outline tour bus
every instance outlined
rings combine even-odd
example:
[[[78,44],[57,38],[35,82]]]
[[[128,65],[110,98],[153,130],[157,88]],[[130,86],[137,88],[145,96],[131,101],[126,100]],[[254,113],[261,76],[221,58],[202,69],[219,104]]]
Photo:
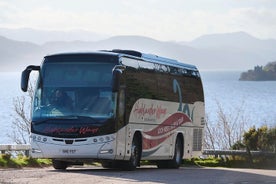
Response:
[[[26,92],[31,71],[38,71],[38,77],[31,109],[31,133],[30,137],[31,147],[31,157],[36,158],[52,158],[54,168],[63,170],[72,165],[95,161],[100,162],[104,168],[118,168],[128,170],[134,170],[139,166],[141,160],[147,160],[157,165],[158,168],[177,168],[182,164],[182,159],[200,156],[202,150],[203,132],[205,121],[204,95],[201,78],[198,70],[195,66],[175,60],[131,50],[117,50],[113,50],[82,53],[62,53],[45,56],[41,66],[30,65],[22,72],[21,81],[21,89]]]

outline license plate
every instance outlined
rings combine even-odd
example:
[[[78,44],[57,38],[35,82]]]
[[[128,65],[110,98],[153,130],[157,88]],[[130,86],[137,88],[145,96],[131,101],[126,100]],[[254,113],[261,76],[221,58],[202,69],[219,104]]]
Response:
[[[63,149],[60,151],[64,154],[74,154],[78,151],[75,149]]]

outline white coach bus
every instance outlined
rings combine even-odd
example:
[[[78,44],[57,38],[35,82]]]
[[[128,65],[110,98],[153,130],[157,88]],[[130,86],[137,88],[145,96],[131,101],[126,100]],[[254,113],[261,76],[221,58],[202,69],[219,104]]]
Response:
[[[182,63],[175,60],[130,50],[114,50],[86,53],[64,53],[45,56],[41,66],[30,65],[22,72],[21,89],[25,92],[27,91],[30,72],[34,69],[39,72],[31,113],[31,156],[35,158],[51,158],[55,169],[66,169],[69,165],[79,164],[89,161],[101,162],[103,167],[110,168],[116,167],[128,170],[133,170],[140,165],[140,160],[148,160],[157,164],[158,168],[179,168],[183,158],[189,158],[199,156],[202,150],[203,132],[205,122],[204,97],[202,83],[199,72],[195,66]]]

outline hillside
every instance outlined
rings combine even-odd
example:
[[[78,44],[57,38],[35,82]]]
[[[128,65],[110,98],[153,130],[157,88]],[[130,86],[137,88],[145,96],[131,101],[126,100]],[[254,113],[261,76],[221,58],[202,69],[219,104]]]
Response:
[[[5,37],[8,38],[20,41],[27,42],[25,41],[30,42],[41,45],[47,42],[58,41],[74,41],[78,40],[95,41],[101,40],[107,38],[107,36],[105,35],[87,31],[83,30],[58,31],[43,30],[28,28],[19,28],[15,29],[7,28],[0,28],[0,35]]]
[[[61,41],[49,42],[39,45],[32,43],[30,38],[30,42],[22,41],[18,41],[0,36],[0,62],[1,66],[0,71],[22,71],[23,68],[31,64],[40,64],[43,56],[54,53],[65,52],[82,52],[113,49],[131,49],[179,60],[183,62],[195,65],[201,70],[243,70],[260,64],[264,66],[266,61],[276,60],[276,40],[261,40],[247,34],[238,32],[239,33],[234,33],[210,35],[203,36],[191,42],[165,42],[142,36],[117,36],[97,41]]]
[[[20,69],[25,67],[26,63],[27,63],[33,60],[39,59],[40,62],[41,60],[40,55],[43,53],[42,48],[38,45],[28,42],[19,41],[8,39],[4,37],[0,36],[0,62],[1,66],[0,71],[6,71],[4,72],[11,71],[16,71]]]
[[[276,60],[275,62],[271,62],[264,66],[265,67],[260,66],[256,66],[255,65],[254,70],[248,70],[247,72],[243,72],[241,75],[239,80],[246,81],[267,81],[276,80]]]

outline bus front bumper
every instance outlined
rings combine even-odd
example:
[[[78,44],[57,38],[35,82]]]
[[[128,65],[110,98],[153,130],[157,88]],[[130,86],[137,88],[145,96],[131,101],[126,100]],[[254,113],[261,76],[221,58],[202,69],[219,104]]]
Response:
[[[94,137],[82,139],[56,139],[51,137],[43,136],[32,134],[31,138],[31,156],[34,158],[62,158],[67,159],[65,158],[88,159],[114,159],[116,151],[115,150],[116,145],[115,138],[115,134]],[[67,143],[70,142],[70,144]]]

